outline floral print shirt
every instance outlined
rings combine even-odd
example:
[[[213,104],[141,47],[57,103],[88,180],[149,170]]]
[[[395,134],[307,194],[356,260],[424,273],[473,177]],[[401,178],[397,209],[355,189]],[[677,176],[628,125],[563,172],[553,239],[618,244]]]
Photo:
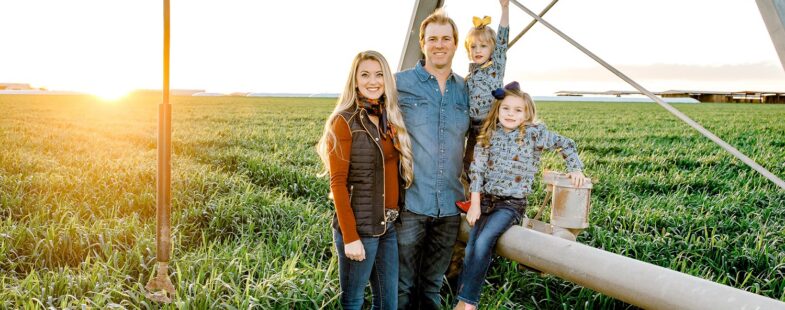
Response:
[[[524,198],[531,192],[534,179],[539,170],[541,155],[543,150],[559,151],[565,160],[568,172],[582,171],[583,165],[577,154],[577,149],[574,141],[546,129],[544,124],[525,125],[525,131],[522,135],[518,129],[506,133],[504,127],[498,124],[492,136],[489,147],[485,148],[479,145],[475,148],[474,159],[470,167],[471,191],[500,196],[510,196],[516,198]],[[520,138],[521,144],[517,143]]]
[[[483,64],[470,63],[469,68],[469,74],[466,79],[469,95],[469,116],[473,122],[480,122],[484,120],[488,114],[494,99],[491,93],[495,89],[503,87],[503,83],[506,61],[506,54],[508,46],[509,27],[500,27],[498,29],[495,48],[489,60]]]

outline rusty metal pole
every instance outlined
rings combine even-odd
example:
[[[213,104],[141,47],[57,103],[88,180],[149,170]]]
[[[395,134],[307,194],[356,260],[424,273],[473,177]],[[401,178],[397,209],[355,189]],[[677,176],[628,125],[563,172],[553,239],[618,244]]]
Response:
[[[157,196],[156,221],[156,246],[157,272],[155,277],[151,277],[145,288],[149,291],[145,294],[149,299],[160,302],[169,303],[176,292],[168,273],[171,249],[171,118],[171,106],[169,102],[169,65],[170,43],[170,0],[164,0],[164,54],[163,101],[159,106],[158,153]]]

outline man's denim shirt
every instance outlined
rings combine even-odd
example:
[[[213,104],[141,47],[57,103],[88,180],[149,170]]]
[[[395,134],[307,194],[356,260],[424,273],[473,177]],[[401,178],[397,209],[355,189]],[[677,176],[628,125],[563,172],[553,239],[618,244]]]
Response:
[[[468,104],[468,95],[464,79],[452,72],[448,78],[444,94],[440,91],[437,79],[424,69],[424,61],[420,60],[414,68],[397,73],[396,78],[399,100],[405,124],[411,138],[414,167],[414,180],[410,188],[405,191],[405,208],[414,213],[434,217],[454,216],[460,214],[454,202],[465,199],[464,190],[460,180],[463,167],[463,157],[466,132],[469,127]]]

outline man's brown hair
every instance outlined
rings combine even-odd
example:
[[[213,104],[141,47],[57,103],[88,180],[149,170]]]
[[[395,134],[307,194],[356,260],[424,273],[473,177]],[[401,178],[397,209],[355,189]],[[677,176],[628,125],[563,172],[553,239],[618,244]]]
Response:
[[[421,48],[425,45],[424,44],[425,28],[431,23],[442,24],[449,24],[452,26],[454,43],[457,47],[458,37],[458,30],[457,26],[453,20],[449,17],[447,15],[443,8],[438,8],[434,12],[424,19],[420,26],[419,35],[419,41]]]

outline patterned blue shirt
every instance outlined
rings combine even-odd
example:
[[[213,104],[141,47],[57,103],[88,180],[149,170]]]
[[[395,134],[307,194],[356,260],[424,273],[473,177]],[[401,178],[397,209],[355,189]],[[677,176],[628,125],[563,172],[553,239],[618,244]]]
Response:
[[[508,45],[509,27],[500,27],[498,29],[495,48],[489,60],[483,64],[470,63],[469,68],[469,72],[466,81],[469,92],[470,112],[470,116],[473,121],[483,121],[488,114],[494,99],[491,93],[495,89],[503,87],[503,81],[505,70]]]
[[[518,129],[506,133],[502,126],[497,124],[497,128],[492,135],[489,148],[484,148],[479,145],[475,148],[474,159],[470,167],[471,186],[470,191],[502,196],[509,196],[522,199],[532,192],[532,184],[536,175],[539,171],[542,150],[559,151],[565,160],[568,172],[579,171],[583,170],[583,164],[578,156],[576,146],[573,140],[547,130],[544,124],[525,125],[525,132],[522,137]],[[521,145],[517,141],[521,139]]]
[[[463,168],[463,157],[465,136],[469,127],[468,100],[464,79],[453,73],[448,77],[444,94],[440,90],[437,79],[423,68],[425,62],[421,60],[415,67],[395,74],[401,110],[412,144],[414,181],[405,193],[405,208],[414,213],[434,217],[442,217],[458,215],[459,211],[454,203],[459,200],[464,200],[464,191],[460,179]]]

